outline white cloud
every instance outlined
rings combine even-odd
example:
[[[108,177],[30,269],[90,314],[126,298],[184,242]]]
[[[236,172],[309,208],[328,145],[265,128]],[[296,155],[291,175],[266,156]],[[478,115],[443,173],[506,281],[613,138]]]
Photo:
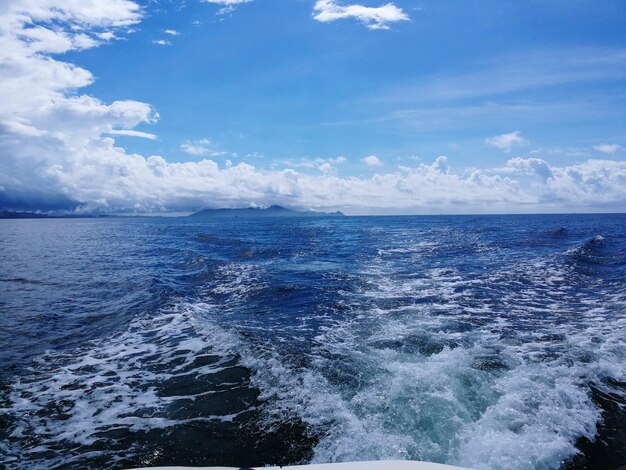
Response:
[[[352,18],[357,20],[364,24],[368,29],[388,29],[390,23],[409,20],[409,16],[404,13],[402,9],[397,7],[392,2],[378,7],[369,7],[357,4],[345,6],[339,5],[332,0],[317,0],[314,6],[314,19],[321,22],[330,22],[342,19]]]
[[[164,46],[168,46],[172,45],[170,41],[163,39],[160,39],[156,40],[152,40],[153,44]]]
[[[113,135],[118,135],[134,137],[142,138],[150,140],[156,140],[157,136],[154,134],[133,130],[112,130],[107,133]]]
[[[195,156],[210,157],[222,156],[227,154],[227,152],[216,150],[214,149],[211,141],[207,139],[199,139],[201,140],[189,141],[181,144],[180,149],[184,152],[191,155]]]
[[[373,155],[369,155],[361,159],[362,162],[371,167],[382,167],[385,165],[384,164],[377,156]]]
[[[216,13],[218,15],[225,15],[233,12],[237,6],[242,4],[250,2],[254,0],[200,0],[206,3],[210,3],[222,6]]]
[[[485,139],[485,143],[506,151],[510,152],[513,146],[526,144],[526,142],[521,136],[521,131],[514,131],[514,132],[498,135]]]
[[[113,0],[106,2],[86,2],[71,0],[62,3],[42,0],[37,2],[5,1],[0,19],[0,92],[0,116],[8,114],[14,117],[28,114],[28,119],[35,115],[43,120],[43,114],[54,109],[58,110],[73,99],[65,99],[64,91],[80,88],[90,84],[93,80],[91,73],[75,65],[52,58],[49,54],[57,54],[94,47],[115,37],[114,30],[123,29],[140,20],[140,8],[135,3],[124,0]]]
[[[335,169],[330,163],[326,162],[319,166],[319,169],[322,173],[327,174],[333,174],[335,173]]]
[[[551,167],[545,160],[537,158],[531,158],[515,157],[507,162],[507,167],[513,172],[529,175],[536,175],[542,177],[545,181],[554,176]]]
[[[291,168],[295,168],[316,169],[321,172],[327,174],[336,174],[337,170],[336,166],[343,164],[348,160],[344,157],[340,156],[335,158],[302,158],[298,160],[288,160],[283,162],[283,164]]]
[[[616,153],[622,149],[623,148],[619,145],[615,144],[603,144],[592,147],[596,150],[603,153],[609,154],[611,155]]]
[[[180,34],[181,33],[177,31],[172,29],[165,29],[163,32],[166,34],[173,36],[179,36]]]
[[[25,1],[14,0],[2,4],[4,25],[11,23],[20,29],[27,23],[45,23],[49,25],[60,22],[74,25],[77,32],[82,30],[77,27],[98,28],[117,28],[134,24],[138,22],[141,16],[141,7],[136,3],[129,0],[110,0],[103,2],[76,0],[66,0],[62,2],[51,0]]]
[[[37,2],[13,1],[5,4],[0,21],[0,121],[13,121],[29,127],[50,138],[76,142],[86,138],[87,134],[107,132],[115,128],[127,129],[142,121],[149,121],[157,117],[151,114],[150,105],[131,101],[117,101],[108,106],[95,98],[76,94],[75,90],[93,83],[93,75],[87,70],[51,57],[51,54],[61,54],[69,51],[95,47],[115,36],[114,32],[122,30],[140,20],[140,9],[135,3],[124,0],[113,0],[106,2],[86,2],[71,0],[62,3],[42,0]]]
[[[70,158],[61,158],[60,153],[43,162],[25,162],[19,185],[31,195],[51,201],[64,200],[68,207],[76,206],[78,211],[127,212],[149,212],[195,210],[203,207],[242,206],[251,201],[264,205],[276,203],[292,207],[337,208],[354,212],[478,212],[508,212],[578,210],[591,207],[600,210],[623,207],[626,197],[626,162],[594,160],[565,167],[554,167],[539,159],[512,159],[508,168],[496,173],[474,169],[452,171],[445,157],[440,157],[432,164],[420,164],[366,178],[339,177],[329,163],[320,164],[320,174],[302,174],[292,169],[264,170],[245,163],[221,167],[211,160],[181,163],[169,163],[160,156],[145,157],[125,154],[115,147],[113,140],[101,139]],[[525,180],[532,175],[539,176],[538,180]]]
[[[190,143],[185,143],[180,146],[182,151],[191,155],[198,156],[203,156],[209,153],[209,150],[205,147],[201,145]]]
[[[106,31],[101,33],[96,33],[96,36],[100,39],[104,41],[109,41],[115,39],[116,39],[116,37],[114,33],[110,31]]]

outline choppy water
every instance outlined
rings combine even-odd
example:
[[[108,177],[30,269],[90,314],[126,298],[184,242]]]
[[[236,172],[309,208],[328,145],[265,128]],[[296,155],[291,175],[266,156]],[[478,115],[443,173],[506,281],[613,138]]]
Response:
[[[151,464],[254,465],[398,458],[430,460],[483,469],[617,468],[626,463],[626,215],[565,216],[391,217],[198,221],[183,219],[0,220],[0,460],[6,468],[112,468]]]

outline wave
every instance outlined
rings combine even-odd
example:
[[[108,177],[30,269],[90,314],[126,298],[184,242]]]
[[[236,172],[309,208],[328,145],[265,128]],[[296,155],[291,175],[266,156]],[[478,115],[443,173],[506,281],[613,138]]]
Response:
[[[614,237],[606,239],[600,235],[596,235],[575,247],[568,250],[565,254],[571,265],[579,272],[589,277],[594,282],[603,281],[607,281],[615,283],[617,289],[623,289],[624,274],[626,267],[626,253],[624,245],[620,243]]]
[[[576,260],[590,263],[601,262],[602,249],[605,238],[600,235],[596,235],[577,246],[568,250],[567,254],[571,255]]]

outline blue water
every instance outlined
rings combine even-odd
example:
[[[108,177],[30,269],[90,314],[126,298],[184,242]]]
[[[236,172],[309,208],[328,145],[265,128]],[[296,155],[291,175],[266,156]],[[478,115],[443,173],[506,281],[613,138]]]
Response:
[[[380,459],[422,459],[484,469],[617,468],[626,463],[626,215],[556,215],[552,216],[359,217],[316,219],[241,219],[202,221],[181,218],[0,220],[0,460],[6,468],[120,468],[143,465],[252,465]]]

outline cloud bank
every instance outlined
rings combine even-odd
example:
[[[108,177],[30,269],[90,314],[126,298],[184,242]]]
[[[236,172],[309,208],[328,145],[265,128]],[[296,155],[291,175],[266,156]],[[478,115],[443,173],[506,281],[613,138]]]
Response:
[[[129,154],[115,140],[117,136],[153,139],[157,136],[136,129],[137,125],[154,123],[159,117],[149,104],[128,100],[106,103],[79,91],[94,81],[91,72],[58,58],[65,52],[93,48],[124,34],[126,29],[141,20],[141,9],[133,1],[121,0],[98,2],[42,0],[0,3],[0,111],[0,208],[16,210],[46,210],[111,213],[137,213],[197,210],[206,207],[233,207],[278,204],[296,208],[341,209],[350,213],[531,212],[535,211],[622,210],[626,203],[626,162],[597,159],[558,167],[540,158],[513,157],[504,166],[489,169],[457,168],[445,157],[411,166],[377,167],[375,159],[369,158],[368,176],[340,176],[336,165],[349,165],[344,158],[319,160],[310,168],[263,169],[244,162],[219,164],[209,159],[175,164],[158,155]],[[210,155],[210,141],[189,141],[183,149],[199,157]],[[348,12],[350,17],[365,21],[354,12],[371,10],[335,10],[333,4],[325,1],[327,18]],[[372,26],[385,25],[393,16],[369,16]]]

